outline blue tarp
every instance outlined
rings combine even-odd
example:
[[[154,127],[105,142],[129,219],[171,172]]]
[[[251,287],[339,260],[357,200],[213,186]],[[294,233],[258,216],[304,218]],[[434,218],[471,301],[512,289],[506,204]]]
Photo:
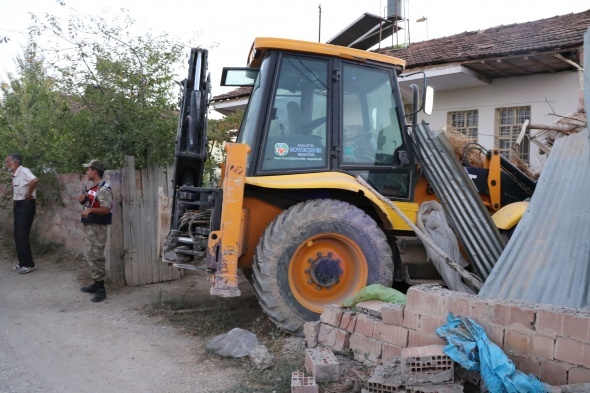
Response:
[[[514,364],[498,346],[489,340],[483,328],[469,318],[463,317],[456,317],[449,312],[447,324],[436,329],[437,334],[449,344],[442,350],[454,361],[469,371],[476,371],[480,372],[486,386],[490,393],[542,393],[547,392],[543,384],[534,376],[525,374],[517,370]]]

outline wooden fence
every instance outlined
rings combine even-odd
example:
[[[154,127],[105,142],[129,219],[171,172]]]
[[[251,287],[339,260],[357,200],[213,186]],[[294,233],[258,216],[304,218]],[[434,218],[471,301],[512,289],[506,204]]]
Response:
[[[122,172],[121,202],[122,206],[122,234],[111,234],[111,239],[117,238],[122,239],[124,254],[124,274],[127,285],[139,285],[156,282],[176,279],[181,277],[181,270],[161,262],[161,249],[170,226],[170,204],[172,200],[172,184],[168,169],[153,166],[142,170],[135,170],[134,158],[126,155],[126,165]]]

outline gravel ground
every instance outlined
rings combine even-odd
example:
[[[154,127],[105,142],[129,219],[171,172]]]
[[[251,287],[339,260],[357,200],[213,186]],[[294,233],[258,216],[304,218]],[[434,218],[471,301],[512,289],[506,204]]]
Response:
[[[37,270],[23,276],[9,269],[16,263],[12,258],[0,256],[0,393],[66,392],[79,393],[107,392],[111,393],[156,392],[208,392],[230,390],[237,382],[237,372],[219,367],[211,356],[205,355],[203,339],[189,336],[155,318],[146,317],[140,311],[150,304],[159,292],[181,291],[197,281],[203,281],[199,285],[208,291],[207,277],[193,274],[176,281],[108,291],[108,298],[102,303],[90,302],[91,295],[80,292],[79,269],[63,263],[39,260]]]

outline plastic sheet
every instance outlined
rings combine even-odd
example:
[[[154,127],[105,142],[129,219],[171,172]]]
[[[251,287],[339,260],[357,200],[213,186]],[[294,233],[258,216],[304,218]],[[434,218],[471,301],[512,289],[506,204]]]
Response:
[[[343,304],[344,307],[353,307],[360,302],[370,300],[377,300],[389,303],[402,304],[406,304],[406,295],[392,288],[388,288],[380,284],[372,284],[365,287],[352,297],[346,300]]]
[[[441,205],[435,201],[429,201],[421,204],[419,208],[417,226],[441,249],[454,261],[461,267],[467,266],[467,262],[461,254],[456,237],[448,223]],[[466,293],[475,294],[475,291],[469,287],[463,282],[460,274],[454,270],[445,262],[444,258],[425,243],[425,247],[429,258],[443,279],[449,289]]]
[[[465,317],[455,317],[451,312],[448,316],[448,323],[436,329],[436,333],[449,344],[443,350],[449,357],[469,371],[479,371],[488,390],[492,393],[542,393],[546,391],[542,383],[532,375],[527,375],[517,370],[514,364],[498,346],[489,340],[483,328],[472,320]]]

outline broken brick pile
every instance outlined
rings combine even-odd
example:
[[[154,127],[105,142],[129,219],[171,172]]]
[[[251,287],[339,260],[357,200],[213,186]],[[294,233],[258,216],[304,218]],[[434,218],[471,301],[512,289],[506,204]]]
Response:
[[[449,313],[470,318],[483,327],[489,339],[501,348],[522,372],[535,375],[543,382],[552,385],[580,384],[590,382],[590,313],[572,309],[499,299],[486,299],[433,286],[423,285],[410,288],[407,293],[407,302],[405,306],[374,301],[362,302],[357,305],[357,312],[340,308],[334,305],[327,306],[318,322],[310,322],[305,325],[305,333],[309,348],[319,344],[337,351],[352,351],[356,360],[370,366],[393,361],[400,357],[404,348],[447,344],[434,333],[436,328],[445,324]]]

